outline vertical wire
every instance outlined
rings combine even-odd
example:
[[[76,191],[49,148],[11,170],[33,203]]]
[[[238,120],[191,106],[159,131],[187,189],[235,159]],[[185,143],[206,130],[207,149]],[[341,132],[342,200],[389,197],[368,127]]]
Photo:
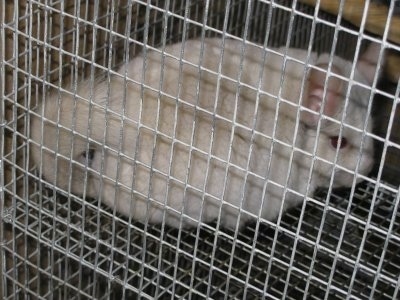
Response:
[[[93,105],[96,101],[96,97],[98,97],[95,92],[96,79],[95,76],[95,68],[94,64],[96,57],[96,53],[98,25],[99,10],[100,0],[96,0],[91,3],[87,1],[86,6],[88,9],[92,3],[93,7],[93,14],[91,14],[93,30],[92,29],[93,35],[91,48],[90,67],[90,74],[87,98],[80,100],[85,102],[85,105],[88,105],[88,116],[86,126],[86,133],[85,131],[87,145],[85,150],[89,151],[90,137],[93,131],[98,129],[93,129],[93,121],[94,110]],[[100,260],[99,253],[101,253],[101,245],[100,230],[96,230],[95,241],[95,246],[94,250],[95,254],[93,265],[94,270],[99,268],[99,262]],[[105,117],[103,122],[105,130],[104,130],[102,138],[102,157],[105,157],[105,140],[106,142],[108,132],[107,128],[107,114],[110,88],[108,84],[106,91],[107,91],[107,104],[104,110]],[[102,200],[103,193],[99,192],[96,203],[96,224],[101,224]],[[102,191],[104,187],[104,180],[102,176],[105,172],[105,159],[102,159],[99,172],[97,175],[100,177],[98,191]],[[86,187],[89,180],[88,177],[88,166],[86,163],[85,168],[86,170],[84,180],[85,181],[84,196],[86,195]],[[74,109],[73,124],[77,124],[77,108]],[[94,271],[93,280],[95,284],[98,280],[98,273]],[[96,297],[96,285],[93,285],[92,290],[92,297]],[[79,95],[74,95],[75,99],[75,106],[77,107],[77,104]],[[79,47],[76,47],[76,53],[78,59],[79,57]],[[84,246],[84,235],[81,234],[82,238],[81,242]],[[82,263],[83,248],[81,250],[81,259],[80,266]],[[78,19],[80,16],[80,5],[77,14]],[[111,258],[113,257],[111,248]],[[112,60],[110,56],[108,60]],[[111,209],[115,210],[115,206]],[[116,224],[112,221],[112,225]]]
[[[240,92],[240,83],[243,71],[243,67],[245,58],[245,53],[246,41],[248,37],[249,31],[249,25],[254,5],[254,1],[252,0],[247,2],[245,21],[242,46],[240,50],[240,60],[239,71],[236,79],[237,86],[235,99],[234,106],[234,112],[233,119],[235,123],[237,118],[238,104]],[[236,226],[233,238],[230,258],[227,273],[227,278],[225,288],[225,299],[227,299],[229,291],[230,278],[232,273],[233,265],[234,254],[237,247],[237,243],[239,231],[239,227],[241,216],[242,218],[241,211],[242,212],[246,196],[246,185],[249,173],[246,172],[243,182],[243,187],[241,193],[241,197],[238,209],[238,221],[236,222]],[[234,137],[236,128],[233,122],[233,127],[231,132],[230,143],[230,147],[227,162],[227,166],[225,175],[224,190],[223,194],[221,199],[224,199],[224,195],[226,191],[228,174],[229,170],[229,163],[231,160]],[[254,137],[254,131],[253,131],[249,148],[248,153],[246,170],[249,170],[250,159],[253,147]],[[257,97],[256,102],[260,99]],[[220,209],[220,213],[222,212]]]
[[[115,23],[115,9],[116,7],[115,0],[107,2],[106,17],[106,27],[109,31],[106,36],[109,40],[108,45],[109,45],[106,57],[108,57],[107,66],[107,70],[109,73],[112,69],[114,42],[113,34],[116,26]],[[124,138],[123,125],[123,120],[125,113],[126,89],[125,87],[122,97],[123,99],[121,108],[122,112],[120,117],[119,144],[118,149],[112,149],[117,151],[118,158],[115,172],[116,176],[114,186],[114,199],[118,199],[119,188],[118,183],[120,179],[118,178],[122,168],[121,165],[121,154],[123,151],[123,142]],[[111,101],[114,101],[111,93],[116,92],[111,90],[112,76],[108,75],[106,80],[99,84],[107,84],[106,93],[106,98],[104,110],[105,115],[102,154],[104,158],[109,154],[105,154],[105,147],[107,143],[107,137],[112,134],[107,129],[111,127],[108,122],[108,114],[111,120],[113,112],[109,109],[111,105]],[[116,225],[117,201],[114,201],[112,212],[113,217],[111,223],[111,236],[108,273],[108,289],[111,289],[111,283],[114,279],[113,272],[116,247],[117,236]],[[99,10],[100,1],[95,3],[96,7],[93,17],[96,23],[98,22]],[[99,44],[93,39],[92,57],[91,61],[95,62],[96,45]],[[105,159],[103,161],[100,173],[105,172],[105,167],[104,163]],[[100,97],[93,92],[93,97],[92,101],[97,102],[96,97]],[[97,218],[98,224],[101,224],[100,215],[98,213]],[[95,85],[97,81],[93,78],[93,87],[96,91]],[[93,35],[96,36],[97,30],[94,30]],[[96,257],[98,257],[100,252],[96,251]],[[94,68],[92,65],[92,73],[94,76]],[[100,235],[98,235],[99,243],[100,241]],[[99,191],[103,191],[101,187]],[[92,125],[89,129],[92,130]],[[103,182],[104,178],[100,181]]]
[[[62,88],[63,68],[63,56],[62,51],[64,44],[64,15],[63,15],[65,7],[64,8],[64,1],[60,1],[60,9],[58,12],[60,16],[60,31],[56,33],[60,36],[59,46],[60,48],[58,52],[58,88]],[[57,277],[54,273],[54,266],[56,266],[55,259],[55,254],[57,235],[57,223],[60,218],[57,211],[57,204],[56,204],[58,196],[53,192],[53,198],[55,203],[53,211],[53,219],[52,230],[52,245],[50,248],[50,254],[51,276],[52,278]],[[44,37],[49,39],[49,43],[51,46],[51,40],[54,36],[53,29],[54,16],[48,13],[48,11],[53,11],[55,16],[56,12],[54,6],[55,4],[51,1],[50,3],[46,0],[45,17],[44,21],[45,25],[48,29],[49,34]],[[65,249],[68,251],[70,243],[70,229],[67,225],[66,234],[66,240]],[[61,270],[59,274],[63,273],[64,279],[68,277],[68,268],[64,267],[64,273]],[[49,289],[50,291],[54,290],[53,284],[54,280],[50,280]],[[66,267],[69,263],[69,258],[67,255],[64,262]],[[58,180],[57,175],[57,166],[55,169],[56,174],[54,183]],[[68,218],[69,224],[71,221],[70,214],[69,213]],[[57,145],[59,141],[58,139],[59,135],[57,135]],[[58,100],[59,102],[61,95],[59,95]],[[51,68],[51,64],[49,64],[48,68]],[[45,118],[45,114],[43,112],[43,118]],[[43,137],[46,132],[43,131]],[[64,291],[66,292],[66,287],[64,287]],[[71,177],[68,181],[71,182]],[[41,198],[44,196],[41,194]],[[39,224],[41,227],[41,221]]]
[[[193,274],[190,279],[189,292],[189,300],[192,299],[192,290],[194,289],[194,285],[196,261],[197,254],[199,245],[201,221],[199,221],[196,231],[196,237],[194,246],[193,257],[194,258],[191,265],[191,274]],[[206,2],[205,8],[203,11],[203,17],[201,31],[201,37],[200,37],[203,42],[206,37],[206,32],[205,27],[207,23],[208,19],[210,1],[208,0]],[[204,41],[201,46],[199,61],[199,68],[198,77],[200,82],[201,75],[201,69],[202,62],[204,58]],[[203,207],[205,200],[203,196],[201,207],[200,210],[201,210],[199,218],[201,220],[202,218]],[[200,83],[198,81],[196,91],[197,92],[196,96],[199,102],[199,97],[200,97],[199,93]],[[204,186],[205,188],[207,180],[205,180]],[[192,140],[194,137],[194,133],[193,131]],[[192,141],[191,144],[192,146]]]
[[[163,30],[161,36],[161,43],[160,48],[162,57],[160,62],[161,68],[158,95],[159,100],[157,110],[157,119],[155,127],[156,131],[154,137],[154,145],[150,170],[153,170],[154,160],[156,156],[157,146],[157,135],[159,124],[159,120],[162,114],[162,111],[163,85],[166,74],[166,66],[165,49],[167,41],[168,24],[168,20],[169,14],[167,13],[170,5],[170,1],[166,0],[164,4],[164,9],[162,13],[163,16],[162,20]],[[156,279],[152,281],[156,281],[155,294],[156,298],[160,292],[162,277],[160,270],[162,269],[162,256],[163,244],[160,242],[164,240],[164,235],[167,228],[165,223],[167,207],[168,195],[170,184],[170,178],[171,174],[169,173],[167,180],[166,190],[165,195],[165,200],[163,204],[163,213],[161,226],[160,241],[158,257],[158,266],[156,274]],[[172,142],[171,147],[170,161],[172,160],[173,146]],[[175,279],[172,285],[172,294],[174,294],[174,287]],[[148,194],[150,199],[151,192],[151,188],[150,186]],[[153,177],[151,172],[150,178],[150,182]],[[175,136],[172,136],[172,140],[174,140]],[[176,111],[178,106],[176,103]],[[171,168],[170,166],[169,171],[170,172]],[[155,198],[154,201],[158,201]],[[171,167],[171,161],[170,164]]]
[[[24,42],[25,42],[24,48],[23,50],[26,54],[24,58],[24,70],[27,70],[28,74],[24,79],[24,85],[27,80],[28,82],[27,87],[23,96],[25,99],[31,95],[31,86],[32,64],[32,25],[33,13],[32,4],[29,0],[25,7],[25,14],[29,16],[25,21],[25,33],[27,37]],[[30,253],[27,229],[24,233],[25,237],[24,243],[25,247],[24,252],[25,257],[29,257],[29,256],[34,253]],[[27,186],[26,176],[24,175],[23,194],[24,199],[29,200],[29,193],[25,187]],[[36,258],[36,264],[35,266],[37,274],[40,267],[40,261],[42,256],[40,252],[41,251],[37,251]],[[33,280],[27,276],[28,272],[28,268],[25,268],[25,282],[26,286],[29,286],[29,280]],[[36,293],[39,294],[40,276],[36,276],[36,280],[37,284]],[[40,249],[40,241],[39,239],[35,241],[36,243],[36,249]],[[25,116],[24,125],[25,127],[27,124],[27,119]],[[25,203],[25,208],[28,209],[28,202]],[[25,132],[24,134],[27,135],[26,128],[24,128]],[[27,106],[26,100],[23,106]],[[14,179],[14,183],[16,183],[18,179]],[[24,158],[22,163],[27,162]],[[16,151],[17,151],[17,148],[12,148]],[[26,220],[28,223],[28,218]],[[40,232],[37,233],[40,235]]]
[[[142,123],[142,116],[144,109],[145,82],[146,74],[146,68],[148,64],[147,59],[147,50],[149,38],[150,11],[151,9],[151,1],[147,0],[145,19],[144,33],[143,40],[143,65],[141,77],[140,106],[139,110],[138,127],[136,139],[138,142],[140,135],[141,128],[140,124]],[[147,240],[145,234],[148,230],[148,216],[146,216],[144,227],[144,232],[142,239],[143,245],[142,243],[141,257],[141,264],[139,274],[141,274],[141,277],[139,281],[139,285],[138,290],[140,295],[144,293],[143,289],[145,274],[145,270],[146,260],[145,262]],[[139,143],[136,144],[135,158],[139,152]],[[134,177],[136,173],[136,169],[134,169],[133,175]],[[146,212],[149,212],[148,208]]]
[[[17,82],[18,74],[17,70],[19,65],[19,58],[18,54],[19,48],[17,34],[18,27],[17,26],[19,19],[19,4],[17,0],[14,3],[12,20],[12,24],[14,24],[12,41],[13,45],[13,54],[14,60],[12,76],[13,81],[12,84],[13,99],[14,103],[17,103],[17,93],[18,89]],[[12,274],[14,279],[12,282],[12,290],[13,294],[17,294],[17,283],[21,279],[22,275],[19,274],[18,270],[18,266],[16,262],[16,257],[13,257],[12,265],[13,269]],[[12,241],[12,248],[13,252],[18,252],[18,245],[15,238]],[[17,232],[16,230],[16,226],[13,225],[11,231],[12,229],[12,236],[15,237]],[[13,139],[11,142],[11,149],[15,149],[15,145],[14,141],[15,135],[13,135]],[[16,209],[16,200],[13,196],[12,203],[12,207]],[[16,216],[16,212],[13,208],[12,215],[12,220],[15,220]],[[14,196],[16,192],[14,183],[12,192]],[[14,170],[12,170],[11,176],[14,181]],[[12,163],[15,164],[15,157],[14,155]],[[15,115],[11,117],[14,121],[16,116]]]
[[[258,233],[260,229],[260,220],[262,208],[265,202],[262,199],[260,207],[260,212],[258,213],[256,225],[254,232],[253,242],[251,246],[251,251],[250,255],[249,264],[246,275],[245,288],[243,295],[243,299],[245,299],[247,294],[247,287],[249,283],[252,268],[253,264],[254,256],[257,244],[257,239]],[[263,44],[264,52],[262,60],[263,66],[267,58],[268,53],[267,49],[271,31],[271,27],[273,15],[273,7],[271,2],[268,9],[267,21],[266,23],[267,29],[265,35]],[[257,94],[255,115],[257,117],[257,108],[259,107],[260,89],[264,72],[263,68],[260,68],[259,76],[259,80],[257,90]],[[256,125],[256,117],[255,117],[253,123],[253,129]],[[263,299],[266,293],[266,285],[264,288]],[[249,156],[251,155],[251,151],[249,151]],[[267,169],[267,174],[269,171]],[[265,199],[265,197],[262,198]]]
[[[130,44],[131,38],[132,14],[133,5],[132,1],[128,1],[126,9],[128,13],[126,17],[125,29],[125,33],[124,52],[125,50],[124,58],[125,66],[130,59]],[[129,260],[131,245],[132,227],[128,225],[126,236],[127,238],[126,243],[126,247],[125,262],[126,266],[129,266]],[[129,267],[125,267],[123,274],[123,283],[124,287],[126,287],[128,283]],[[124,95],[124,101],[126,101],[125,98],[127,98],[126,93],[127,86],[126,77],[127,76],[125,71],[124,78],[124,90],[125,88]],[[121,118],[121,126],[123,126],[123,117],[125,114],[125,104],[124,106]],[[125,293],[127,288],[123,288],[122,297],[124,299],[127,297]],[[131,224],[132,220],[132,214],[130,214],[128,220],[128,224]],[[130,210],[132,210],[133,195],[131,199]],[[137,22],[135,22],[134,26],[137,27]],[[123,136],[120,141],[123,143]],[[132,189],[133,192],[133,186]]]
[[[5,223],[9,220],[9,212],[5,205],[4,177],[5,175],[4,168],[5,140],[5,127],[6,125],[4,96],[5,92],[5,80],[4,76],[5,72],[4,62],[5,58],[4,54],[5,44],[5,31],[4,27],[5,19],[5,1],[1,1],[0,4],[0,99],[3,99],[0,102],[0,219],[0,268],[0,298],[5,298],[7,289],[5,284],[7,281],[4,275],[6,272],[6,263],[5,247],[7,242],[5,238],[4,227]]]
[[[220,205],[216,228],[217,232],[215,232],[212,251],[210,259],[210,268],[207,281],[208,283],[206,294],[206,297],[209,298],[211,293],[211,285],[213,274],[214,263],[216,255],[219,229],[221,219],[222,200]],[[220,80],[221,82],[222,66],[223,57],[224,53],[225,37],[223,36],[221,44],[221,52],[219,58],[218,65],[218,69],[216,93],[216,102],[218,101],[219,88]],[[229,13],[231,5],[231,0],[226,0],[226,7],[224,16],[223,27],[222,31],[223,33],[227,32],[227,28],[229,19]],[[211,140],[213,142],[214,129],[211,134]],[[223,184],[224,188],[226,184],[226,177]],[[212,142],[210,144],[210,149],[212,149]],[[207,173],[208,171],[209,161],[207,167]],[[223,199],[223,194],[220,198]],[[228,173],[226,169],[225,174]],[[215,108],[216,103],[214,107]],[[229,153],[228,156],[229,158]]]
[[[72,108],[72,125],[69,132],[72,139],[69,154],[70,152],[70,162],[68,166],[69,170],[69,177],[68,181],[69,183],[68,192],[70,193],[71,189],[73,161],[72,155],[74,154],[73,147],[74,149],[74,133],[76,121],[77,103],[78,99],[77,95],[79,71],[79,59],[80,33],[81,27],[79,20],[82,2],[78,0],[74,4],[72,22],[74,28],[72,36],[71,55],[73,58],[73,64],[71,77],[72,81],[72,99],[69,101],[73,101]],[[82,291],[83,274],[83,265],[84,247],[80,247],[79,259],[78,284],[77,289]],[[70,229],[68,226],[66,245],[65,247],[68,252],[73,245],[74,242],[71,238]],[[83,180],[83,191],[82,200],[86,195],[87,177],[86,173]],[[62,63],[59,70],[59,79],[58,83],[60,89],[62,82]],[[85,205],[81,204],[82,217],[85,218],[86,213]],[[64,41],[64,36],[63,27],[61,27],[60,34],[60,42]],[[65,12],[65,7],[63,1],[60,10],[61,16]],[[81,234],[80,244],[84,245],[85,241],[84,234]],[[85,222],[82,222],[81,232],[84,233],[86,230]],[[67,287],[64,287],[64,298],[67,299],[68,292]],[[67,255],[65,259],[65,266],[69,265],[70,259]],[[71,222],[71,213],[69,209],[68,214],[68,222]],[[64,277],[66,277],[69,273],[67,268],[65,268]],[[71,207],[71,197],[68,197],[68,206]],[[60,52],[59,62],[62,62],[62,57]],[[61,25],[63,24],[64,18],[61,18]],[[60,93],[57,100],[60,101],[61,95]],[[62,47],[65,43],[61,43]],[[84,40],[82,42],[86,44]]]

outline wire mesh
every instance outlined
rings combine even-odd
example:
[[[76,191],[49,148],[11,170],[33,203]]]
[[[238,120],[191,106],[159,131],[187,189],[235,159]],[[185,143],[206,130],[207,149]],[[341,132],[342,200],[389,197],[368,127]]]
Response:
[[[287,212],[279,226],[264,224],[257,231],[255,225],[250,225],[234,239],[233,232],[216,230],[213,223],[199,230],[195,229],[183,232],[172,228],[163,228],[159,225],[145,227],[139,223],[130,224],[126,218],[111,218],[112,211],[107,209],[99,214],[96,200],[87,201],[83,208],[79,199],[34,195],[28,203],[22,201],[17,204],[15,224],[16,240],[31,239],[37,243],[37,248],[31,252],[27,249],[26,257],[16,255],[8,244],[4,249],[14,256],[13,263],[4,274],[6,280],[14,283],[5,300],[40,295],[44,298],[51,296],[56,299],[115,299],[139,297],[150,299],[167,297],[184,298],[208,298],[219,299],[227,295],[232,299],[248,299],[261,297],[295,299],[302,295],[315,299],[345,299],[350,293],[354,299],[396,299],[399,289],[400,263],[398,253],[400,242],[400,216],[398,208],[399,192],[391,186],[383,186],[377,190],[374,184],[361,184],[350,203],[348,191],[337,192],[329,197],[321,191],[315,201],[307,203],[303,220],[299,225],[300,208],[295,208]],[[31,269],[24,285],[18,275],[21,268]],[[375,203],[370,202],[377,192]],[[366,221],[372,211],[371,222]],[[352,275],[356,279],[350,286]],[[320,221],[325,213],[325,223]],[[326,212],[327,198],[330,203]],[[341,237],[343,226],[346,233]],[[363,234],[366,230],[367,234],[363,241]],[[350,217],[345,223],[345,215]]]
[[[0,85],[3,100],[5,123],[0,121],[2,134],[0,173],[4,184],[0,194],[2,219],[1,227],[2,293],[4,299],[156,299],[173,298],[196,299],[254,299],[298,299],[300,295],[313,299],[397,299],[400,286],[400,230],[399,195],[396,162],[399,144],[395,137],[397,92],[393,90],[381,100],[389,109],[383,112],[382,135],[390,137],[377,139],[386,154],[378,156],[377,169],[391,170],[385,178],[384,171],[375,172],[380,176],[358,185],[354,193],[348,190],[321,191],[304,205],[287,211],[278,223],[249,224],[241,233],[219,228],[215,222],[184,231],[164,226],[138,223],[117,214],[94,199],[81,199],[41,180],[27,149],[29,134],[29,108],[35,106],[49,86],[63,86],[67,83],[77,84],[81,77],[96,77],[98,72],[110,71],[140,52],[143,44],[157,47],[186,39],[218,36],[239,37],[255,43],[307,49],[311,44],[313,51],[331,52],[352,60],[359,40],[359,29],[322,12],[315,16],[313,8],[291,1],[93,1],[30,1],[16,5],[2,3],[0,34],[7,43],[0,50],[0,65],[6,75]],[[389,119],[393,127],[387,134]],[[394,184],[386,183],[382,177]]]

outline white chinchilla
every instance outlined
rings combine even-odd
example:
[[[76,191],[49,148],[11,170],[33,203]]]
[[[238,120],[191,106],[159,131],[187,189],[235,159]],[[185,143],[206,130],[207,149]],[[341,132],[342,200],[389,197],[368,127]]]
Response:
[[[63,90],[48,95],[31,117],[31,154],[44,179],[64,190],[77,195],[96,198],[125,215],[143,222],[160,223],[164,221],[174,227],[195,225],[199,222],[210,222],[219,217],[222,226],[233,228],[257,217],[272,220],[278,216],[280,210],[299,204],[318,187],[328,187],[333,176],[334,187],[348,186],[370,171],[373,163],[373,141],[363,131],[371,132],[371,122],[368,118],[367,108],[371,93],[370,89],[377,67],[378,50],[371,47],[359,61],[350,82],[352,63],[335,56],[329,69],[330,57],[296,49],[266,49],[239,41],[211,38],[167,46],[162,50],[156,49],[150,50],[128,62],[106,80],[85,81],[78,85],[76,93]],[[348,101],[344,100],[349,89]]]

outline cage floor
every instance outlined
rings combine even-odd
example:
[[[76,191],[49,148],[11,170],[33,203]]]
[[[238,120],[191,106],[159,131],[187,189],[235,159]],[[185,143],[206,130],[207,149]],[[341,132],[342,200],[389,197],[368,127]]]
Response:
[[[375,185],[362,184],[357,187],[352,203],[348,202],[349,190],[330,196],[328,209],[323,210],[327,195],[320,192],[317,201],[309,201],[302,216],[301,207],[287,211],[279,226],[262,224],[257,230],[255,225],[250,225],[242,232],[236,235],[232,232],[213,230],[213,224],[186,232],[157,226],[144,226],[136,223],[128,225],[127,219],[113,218],[109,210],[98,210],[96,201],[87,201],[84,205],[77,199],[57,197],[34,197],[27,202],[17,201],[15,219],[12,228],[14,238],[2,246],[8,261],[3,275],[6,283],[5,299],[160,299],[173,298],[196,299],[272,299],[276,298],[297,299],[304,297],[308,299],[394,299],[399,296],[400,256],[400,212],[396,204],[396,195],[385,188],[376,190],[376,201],[372,203]],[[15,250],[19,243],[29,244],[22,252]]]

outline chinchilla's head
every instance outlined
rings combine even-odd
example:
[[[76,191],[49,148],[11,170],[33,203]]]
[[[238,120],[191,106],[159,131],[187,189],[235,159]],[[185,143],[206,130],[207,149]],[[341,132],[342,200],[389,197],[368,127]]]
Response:
[[[333,175],[333,187],[347,187],[352,185],[354,181],[358,182],[371,171],[373,164],[373,156],[372,121],[370,114],[371,88],[377,67],[377,61],[371,61],[371,57],[378,58],[378,48],[371,50],[370,47],[357,63],[352,76],[352,64],[338,57],[333,57],[332,63],[329,69],[329,55],[320,56],[315,67],[309,72],[307,84],[302,100],[302,121],[307,127],[307,141],[305,147],[313,161],[313,179],[316,186],[329,187]],[[370,54],[375,51],[376,56]]]

